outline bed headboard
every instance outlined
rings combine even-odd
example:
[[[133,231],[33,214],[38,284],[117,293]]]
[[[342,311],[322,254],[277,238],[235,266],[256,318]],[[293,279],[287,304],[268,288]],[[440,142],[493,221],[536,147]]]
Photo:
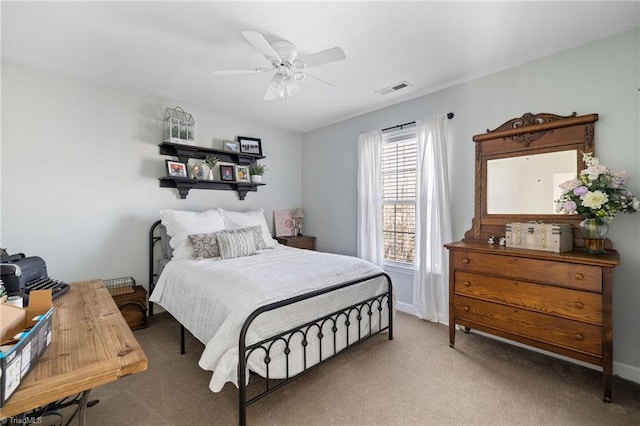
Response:
[[[162,224],[160,220],[156,220],[151,227],[149,233],[149,262],[148,266],[149,270],[149,296],[152,293],[158,278],[167,262],[172,258],[173,250],[169,243],[170,239],[166,231],[166,227]],[[153,316],[153,303],[149,301],[149,315]]]

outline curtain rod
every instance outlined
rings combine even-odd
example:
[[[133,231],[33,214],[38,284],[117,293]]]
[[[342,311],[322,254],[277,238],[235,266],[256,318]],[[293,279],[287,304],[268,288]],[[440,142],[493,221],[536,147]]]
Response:
[[[403,127],[416,124],[415,120],[414,122],[410,122],[394,126],[386,128],[381,130],[382,132],[399,128],[402,129]],[[446,114],[448,119],[452,119],[454,117],[454,113],[450,112]]]

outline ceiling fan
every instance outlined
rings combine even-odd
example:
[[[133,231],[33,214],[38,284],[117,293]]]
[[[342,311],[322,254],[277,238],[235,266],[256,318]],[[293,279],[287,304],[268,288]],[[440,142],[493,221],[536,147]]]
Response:
[[[280,98],[284,100],[301,91],[299,81],[308,76],[329,85],[333,85],[303,71],[309,68],[337,61],[344,60],[346,56],[341,48],[335,47],[302,57],[298,56],[297,48],[290,42],[281,40],[268,43],[261,33],[253,31],[243,31],[242,35],[259,51],[266,57],[272,66],[243,70],[222,70],[214,71],[214,75],[222,76],[230,75],[264,73],[276,70],[272,78],[263,99],[270,100]]]

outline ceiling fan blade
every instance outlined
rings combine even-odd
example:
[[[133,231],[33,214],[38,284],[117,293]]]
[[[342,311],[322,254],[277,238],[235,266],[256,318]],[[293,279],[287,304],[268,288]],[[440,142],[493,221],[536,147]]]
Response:
[[[298,61],[302,61],[307,68],[321,65],[337,61],[344,60],[346,56],[342,49],[338,47],[333,48],[329,49],[312,54],[298,59]]]
[[[250,43],[266,57],[271,61],[276,60],[281,63],[281,58],[277,53],[260,33],[253,31],[243,31],[242,34]]]
[[[253,74],[260,73],[264,73],[270,70],[271,69],[263,68],[255,68],[257,69],[235,70],[214,70],[212,74],[220,76],[233,75]]]
[[[332,87],[336,87],[335,85],[317,77],[305,72],[304,75],[308,77],[310,77],[323,83],[328,85]]]

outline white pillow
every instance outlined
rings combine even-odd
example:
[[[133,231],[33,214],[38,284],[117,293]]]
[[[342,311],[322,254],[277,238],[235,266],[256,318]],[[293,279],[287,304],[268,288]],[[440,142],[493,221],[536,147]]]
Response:
[[[251,227],[252,226],[259,226],[261,227],[263,239],[265,243],[266,248],[272,248],[276,247],[278,243],[271,236],[264,214],[264,210],[262,208],[252,211],[242,212],[219,209],[223,215],[226,227],[229,230],[233,230]]]
[[[159,213],[162,223],[166,227],[167,233],[171,238],[170,245],[173,249],[173,259],[190,259],[194,258],[192,246],[188,238],[189,235],[221,231],[225,229],[225,223],[224,218],[219,210],[209,210],[202,212],[183,211],[177,210],[163,209]]]

